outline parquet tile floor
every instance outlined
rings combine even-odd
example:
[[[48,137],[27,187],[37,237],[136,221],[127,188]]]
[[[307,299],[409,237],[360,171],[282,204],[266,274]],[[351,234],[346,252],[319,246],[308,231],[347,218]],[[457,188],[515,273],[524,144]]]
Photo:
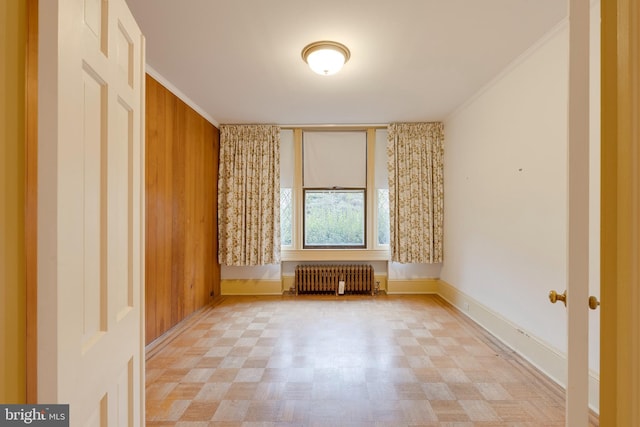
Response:
[[[516,426],[564,426],[564,391],[437,296],[382,296],[336,296],[224,297],[192,325],[148,358],[146,368],[146,426],[213,427],[293,427]]]

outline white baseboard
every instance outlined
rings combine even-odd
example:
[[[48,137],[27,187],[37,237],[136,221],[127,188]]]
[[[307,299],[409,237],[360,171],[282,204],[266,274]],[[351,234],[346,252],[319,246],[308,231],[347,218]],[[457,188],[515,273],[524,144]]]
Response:
[[[514,324],[507,319],[470,297],[445,281],[439,280],[437,293],[444,299],[454,306],[471,319],[489,332],[522,357],[531,363],[555,382],[566,389],[567,373],[567,359],[565,355],[552,348],[542,340]],[[589,374],[589,406],[594,412],[599,413],[599,375],[591,370]]]

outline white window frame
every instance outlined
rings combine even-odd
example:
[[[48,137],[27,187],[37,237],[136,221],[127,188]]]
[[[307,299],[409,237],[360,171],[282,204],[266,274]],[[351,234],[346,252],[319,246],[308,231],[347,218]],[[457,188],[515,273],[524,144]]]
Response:
[[[377,225],[378,220],[377,209],[377,190],[375,186],[375,146],[376,130],[385,126],[342,126],[320,127],[307,127],[285,126],[286,129],[294,129],[294,184],[292,194],[293,211],[292,225],[293,229],[292,246],[281,246],[281,261],[313,261],[336,260],[363,261],[389,260],[390,254],[388,245],[379,245]],[[360,130],[366,132],[367,140],[367,152],[366,209],[365,215],[366,221],[366,248],[358,249],[304,249],[303,240],[303,178],[302,171],[303,167],[302,138],[303,130],[308,132],[313,130],[322,131],[334,130],[339,131]]]

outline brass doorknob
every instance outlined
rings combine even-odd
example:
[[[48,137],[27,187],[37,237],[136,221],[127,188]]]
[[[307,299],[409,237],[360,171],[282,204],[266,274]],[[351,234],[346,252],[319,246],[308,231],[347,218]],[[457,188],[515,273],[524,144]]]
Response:
[[[588,301],[588,305],[590,309],[595,310],[600,304],[600,303],[597,298],[598,297],[592,296],[590,296]]]
[[[550,302],[555,304],[558,301],[562,301],[566,307],[566,289],[562,294],[558,294],[555,290],[551,290],[549,293],[549,298]]]

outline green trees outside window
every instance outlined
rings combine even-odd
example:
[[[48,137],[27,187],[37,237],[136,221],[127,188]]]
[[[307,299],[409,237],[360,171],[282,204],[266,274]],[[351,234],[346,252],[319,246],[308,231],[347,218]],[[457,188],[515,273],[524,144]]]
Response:
[[[316,247],[365,248],[365,189],[336,190],[324,189],[305,189],[304,194],[304,247]]]

